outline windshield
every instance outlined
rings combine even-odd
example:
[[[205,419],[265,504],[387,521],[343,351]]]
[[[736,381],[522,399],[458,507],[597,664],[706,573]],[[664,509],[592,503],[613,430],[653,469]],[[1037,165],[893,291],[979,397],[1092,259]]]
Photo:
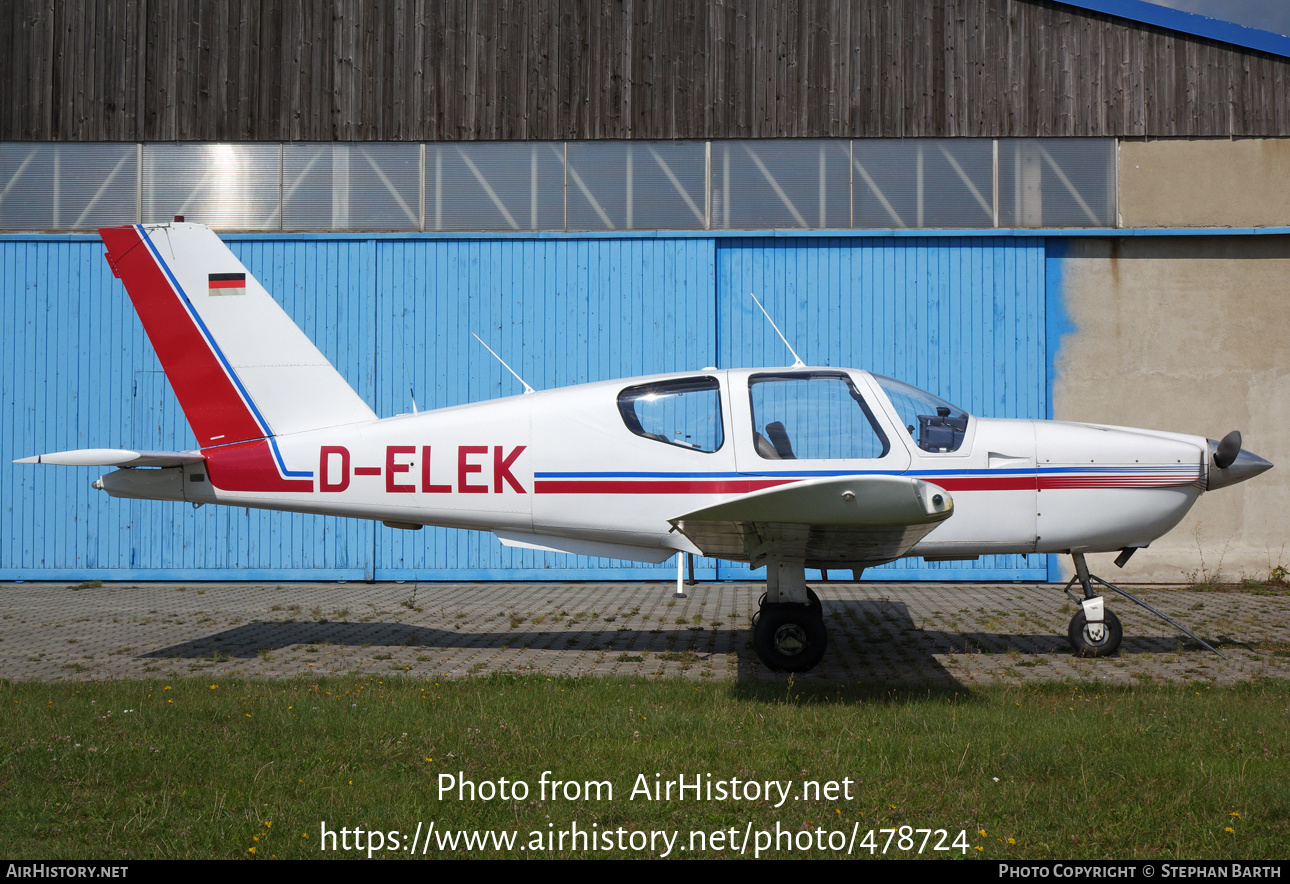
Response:
[[[877,375],[871,375],[887,395],[906,430],[923,451],[941,453],[957,451],[962,444],[970,415],[948,402],[903,382]]]

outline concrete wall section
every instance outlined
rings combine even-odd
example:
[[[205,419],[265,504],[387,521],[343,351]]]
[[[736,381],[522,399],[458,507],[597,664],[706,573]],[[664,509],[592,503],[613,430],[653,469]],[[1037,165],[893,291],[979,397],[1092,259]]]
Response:
[[[1075,239],[1063,244],[1061,299],[1068,326],[1057,337],[1053,399],[1056,419],[1134,426],[1220,437],[1233,428],[1243,432],[1245,448],[1275,463],[1277,468],[1247,483],[1203,495],[1184,522],[1118,572],[1108,560],[1095,563],[1106,578],[1130,582],[1187,580],[1203,569],[1229,580],[1265,575],[1273,566],[1290,564],[1290,513],[1282,504],[1290,490],[1290,274],[1290,237],[1277,236]]]
[[[1290,217],[1290,139],[1215,139],[1209,140],[1121,141],[1119,148],[1119,197],[1120,227],[1177,227],[1188,226],[1249,227],[1285,225]]]

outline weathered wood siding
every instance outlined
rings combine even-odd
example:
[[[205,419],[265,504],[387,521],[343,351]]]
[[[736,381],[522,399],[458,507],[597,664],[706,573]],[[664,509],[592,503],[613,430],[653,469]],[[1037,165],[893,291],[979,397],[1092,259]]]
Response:
[[[133,141],[200,140],[400,141],[953,136],[1290,136],[1290,60],[1039,0],[587,0],[83,0],[8,0],[0,6],[0,140]]]

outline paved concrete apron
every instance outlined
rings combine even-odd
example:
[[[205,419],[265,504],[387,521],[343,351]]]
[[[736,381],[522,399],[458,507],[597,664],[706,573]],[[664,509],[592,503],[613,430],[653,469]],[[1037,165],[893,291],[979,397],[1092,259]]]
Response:
[[[757,584],[699,584],[684,601],[671,599],[672,585],[629,583],[519,584],[112,584],[80,588],[65,584],[0,584],[0,678],[16,680],[89,680],[220,675],[278,679],[304,675],[354,673],[454,678],[499,671],[571,675],[681,676],[699,679],[775,678],[752,653],[748,622],[763,588]],[[1147,589],[1141,596],[1224,651],[1226,662],[1125,599],[1107,600],[1124,624],[1125,640],[1117,656],[1100,660],[1075,659],[1065,637],[1072,607],[1056,587],[1025,585],[929,584],[828,584],[819,587],[830,632],[830,650],[809,679],[827,682],[875,681],[899,686],[973,684],[1073,679],[1117,683],[1153,680],[1225,682],[1290,675],[1290,596]]]

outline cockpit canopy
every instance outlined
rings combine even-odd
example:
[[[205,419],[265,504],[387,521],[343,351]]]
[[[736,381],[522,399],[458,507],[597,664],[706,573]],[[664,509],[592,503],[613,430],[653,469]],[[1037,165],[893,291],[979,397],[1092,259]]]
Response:
[[[892,446],[888,418],[875,416],[873,394],[860,391],[850,373],[838,370],[806,369],[758,372],[747,377],[747,390],[753,447],[759,457],[766,460],[875,459],[885,457]],[[669,445],[714,454],[724,443],[722,383],[712,375],[665,379],[627,387],[618,394],[618,409],[627,428],[635,435]],[[923,452],[952,453],[962,446],[970,417],[965,411],[922,390],[885,376],[871,376],[888,398],[902,426]]]

